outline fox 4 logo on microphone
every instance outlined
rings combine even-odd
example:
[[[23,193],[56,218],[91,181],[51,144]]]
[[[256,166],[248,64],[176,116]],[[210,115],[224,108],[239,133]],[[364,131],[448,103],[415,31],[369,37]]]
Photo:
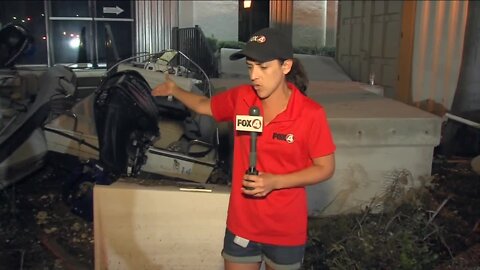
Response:
[[[236,116],[235,126],[235,130],[238,131],[258,132],[262,132],[263,130],[263,117],[261,116],[240,115],[239,115]]]

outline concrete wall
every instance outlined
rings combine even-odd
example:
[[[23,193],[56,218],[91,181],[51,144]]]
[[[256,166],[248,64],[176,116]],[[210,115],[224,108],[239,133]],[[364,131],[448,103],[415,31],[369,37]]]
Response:
[[[368,82],[371,74],[373,75],[375,84],[381,85],[385,91],[385,96],[391,97],[395,96],[395,90],[398,74],[398,55],[400,42],[401,38],[402,2],[398,1],[340,1],[339,4],[337,41],[336,52],[336,58],[339,64],[354,81]]]
[[[135,1],[135,16],[134,31],[135,35],[134,40],[136,52],[144,52],[155,53],[165,49],[171,48],[171,31],[172,27],[177,27],[179,23],[178,18],[179,13],[178,8],[178,2],[174,1]],[[117,44],[119,47],[125,44]],[[142,59],[137,60],[142,62]]]
[[[191,27],[195,25],[193,21],[193,2],[191,1],[179,1],[179,27],[182,28]]]
[[[227,0],[225,1],[180,1],[180,27],[191,27],[195,25],[200,26],[207,37],[214,37],[220,41],[234,41],[238,40],[238,1]]]
[[[294,1],[293,6],[293,45],[296,47],[300,46],[311,47],[321,47],[325,45],[326,10],[326,1]]]
[[[293,1],[293,45],[297,47],[299,46],[308,47],[315,47],[319,48],[325,46],[335,46],[336,34],[337,6],[337,1]]]

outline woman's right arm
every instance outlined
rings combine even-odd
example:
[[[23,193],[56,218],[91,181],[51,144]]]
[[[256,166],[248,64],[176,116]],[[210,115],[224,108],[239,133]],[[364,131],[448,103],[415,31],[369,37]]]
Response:
[[[196,94],[185,90],[179,87],[174,81],[170,79],[168,73],[166,73],[164,82],[156,86],[152,91],[152,96],[172,96],[177,99],[181,102],[188,108],[196,113],[201,114],[212,116],[212,113],[210,105],[210,98]]]

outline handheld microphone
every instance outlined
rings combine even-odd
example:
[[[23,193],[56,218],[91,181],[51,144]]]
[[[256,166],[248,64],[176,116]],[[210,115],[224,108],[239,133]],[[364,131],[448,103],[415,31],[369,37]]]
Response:
[[[258,175],[258,172],[256,168],[256,161],[257,157],[256,146],[257,136],[259,132],[262,132],[263,128],[263,118],[260,114],[259,108],[255,106],[252,106],[249,111],[249,115],[236,115],[236,125],[235,127],[237,131],[249,131],[251,136],[250,141],[251,148],[249,156],[249,167],[246,172],[246,174],[253,175]],[[246,189],[254,189],[246,187]]]
[[[247,174],[254,175],[258,175],[258,172],[256,168],[256,162],[257,154],[256,147],[257,137],[258,133],[256,131],[252,131],[251,133],[250,144],[251,145],[249,159],[249,167],[247,171]],[[260,116],[260,112],[257,106],[252,106],[249,111],[249,115],[252,116]]]

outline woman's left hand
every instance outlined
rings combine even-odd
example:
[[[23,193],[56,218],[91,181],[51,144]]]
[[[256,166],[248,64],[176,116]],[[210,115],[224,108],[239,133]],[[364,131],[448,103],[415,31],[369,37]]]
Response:
[[[256,197],[264,197],[268,195],[271,191],[275,189],[275,176],[272,174],[259,172],[259,175],[244,175],[242,185],[242,191],[244,194]]]

